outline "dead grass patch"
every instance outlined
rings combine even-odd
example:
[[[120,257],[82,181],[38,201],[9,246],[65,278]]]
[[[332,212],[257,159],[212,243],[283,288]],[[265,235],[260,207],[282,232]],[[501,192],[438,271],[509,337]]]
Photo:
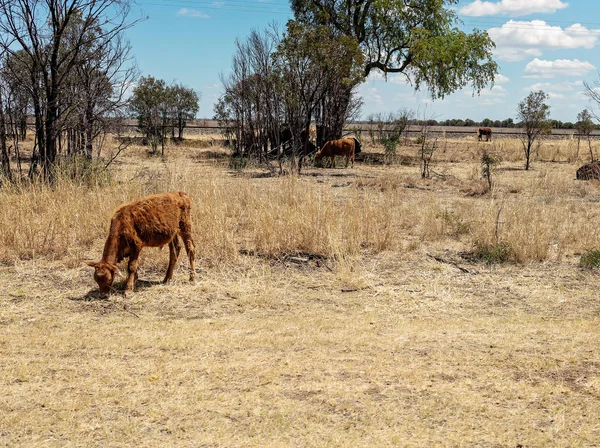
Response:
[[[8,446],[131,446],[594,446],[599,439],[600,381],[597,356],[600,303],[597,299],[598,271],[579,268],[579,254],[596,246],[598,185],[574,181],[575,164],[536,162],[534,171],[500,169],[494,190],[483,196],[467,196],[464,191],[477,186],[478,145],[474,142],[448,140],[445,157],[434,169],[445,176],[422,181],[415,166],[358,165],[352,170],[307,169],[305,177],[266,178],[235,175],[209,157],[197,157],[204,149],[170,148],[166,160],[147,156],[143,148],[133,148],[114,169],[114,183],[97,188],[84,188],[65,182],[51,188],[0,189],[0,325],[3,331],[0,340],[0,444]],[[160,285],[167,261],[167,250],[144,250],[137,293],[125,299],[118,291],[109,301],[94,300],[95,281],[80,259],[99,257],[112,211],[120,203],[147,194],[174,189],[186,190],[192,198],[199,271],[196,284],[187,283],[186,260],[180,261],[172,284]],[[510,244],[516,262],[488,265],[469,258],[476,243]],[[518,162],[504,161],[500,168],[518,167]]]

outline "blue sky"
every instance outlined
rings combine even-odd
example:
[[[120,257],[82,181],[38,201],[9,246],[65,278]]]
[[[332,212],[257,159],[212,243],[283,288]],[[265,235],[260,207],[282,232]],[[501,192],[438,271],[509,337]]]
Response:
[[[497,46],[494,56],[500,67],[500,73],[494,86],[473,97],[471,88],[456,92],[443,100],[430,101],[426,91],[417,92],[399,75],[390,75],[386,81],[382,76],[372,75],[359,89],[364,102],[362,117],[377,112],[388,112],[406,108],[440,120],[451,118],[470,118],[474,120],[515,118],[517,103],[532,90],[543,90],[550,95],[551,117],[563,121],[576,121],[577,114],[586,107],[594,107],[583,94],[585,81],[592,84],[600,79],[600,0],[497,0],[461,0],[457,9],[467,31],[475,28],[488,30]],[[273,22],[284,24],[291,16],[288,0],[138,0],[142,13],[149,18],[127,32],[134,54],[142,74],[182,83],[199,91],[202,95],[199,118],[213,117],[213,105],[221,91],[219,74],[228,74],[235,48],[235,38],[244,39],[252,29],[263,29]]]

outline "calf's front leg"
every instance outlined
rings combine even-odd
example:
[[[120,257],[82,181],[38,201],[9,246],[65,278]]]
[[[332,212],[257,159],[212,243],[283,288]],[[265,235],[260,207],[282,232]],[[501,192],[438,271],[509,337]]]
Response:
[[[133,292],[135,282],[138,276],[137,274],[139,253],[136,251],[132,251],[129,258],[128,267],[128,275],[126,283],[125,294],[126,296],[128,292]]]

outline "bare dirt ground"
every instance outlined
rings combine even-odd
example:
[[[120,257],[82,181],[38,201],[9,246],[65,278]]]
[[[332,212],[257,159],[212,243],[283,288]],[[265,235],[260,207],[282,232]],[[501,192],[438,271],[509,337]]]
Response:
[[[167,251],[145,250],[136,294],[125,299],[119,291],[106,301],[99,300],[90,269],[79,263],[80,257],[98,258],[112,208],[102,209],[92,242],[69,255],[23,257],[3,262],[0,278],[0,446],[202,446],[211,447],[334,446],[600,447],[600,307],[597,271],[579,268],[580,253],[593,236],[573,237],[560,210],[597,208],[600,187],[573,180],[578,161],[568,162],[565,149],[556,160],[538,160],[532,173],[525,173],[508,155],[498,170],[496,193],[481,194],[476,145],[457,141],[454,150],[439,152],[435,180],[420,181],[417,165],[358,165],[353,169],[308,169],[298,183],[331,194],[339,204],[369,195],[362,208],[378,201],[400,212],[391,214],[391,242],[377,250],[371,245],[341,258],[301,252],[266,257],[250,228],[252,206],[231,225],[236,254],[221,257],[200,246],[198,281],[187,283],[187,263],[182,256],[172,285],[161,285]],[[190,169],[167,184],[193,191],[197,208],[203,207],[192,183],[207,177],[221,199],[232,203],[250,201],[241,190],[276,185],[264,210],[276,207],[282,180],[259,177],[260,169],[231,172],[218,151],[203,150],[178,156]],[[507,241],[529,247],[525,241],[542,239],[545,231],[553,235],[543,259],[488,265],[472,257],[477,234],[487,234],[476,225],[492,200],[492,217],[503,203],[501,222]],[[523,239],[511,228],[511,209],[527,215],[527,207],[536,220],[550,223],[531,228]],[[130,170],[173,169],[170,165],[134,154],[123,162]],[[597,235],[598,215],[587,215],[591,229],[573,221],[579,235]],[[205,199],[204,205],[223,228],[217,206]],[[211,238],[197,229],[196,245],[207,245]],[[197,216],[195,225],[209,227],[209,219]],[[536,214],[535,203],[552,215]],[[156,180],[147,174],[144,185]]]

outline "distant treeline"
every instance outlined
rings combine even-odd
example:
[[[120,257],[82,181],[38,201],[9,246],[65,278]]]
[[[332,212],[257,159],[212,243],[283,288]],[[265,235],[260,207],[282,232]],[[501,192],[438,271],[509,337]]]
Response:
[[[476,126],[489,127],[516,128],[523,128],[523,122],[515,122],[511,117],[504,120],[493,120],[486,118],[479,122],[478,122],[468,118],[466,119],[450,119],[439,121],[432,119],[426,121],[426,124],[430,126],[435,126],[478,127]],[[553,129],[574,129],[577,127],[577,123],[569,122],[563,122],[559,120],[549,120]],[[417,120],[409,124],[421,125],[424,124],[423,121]],[[595,129],[600,129],[600,125],[595,125]]]

